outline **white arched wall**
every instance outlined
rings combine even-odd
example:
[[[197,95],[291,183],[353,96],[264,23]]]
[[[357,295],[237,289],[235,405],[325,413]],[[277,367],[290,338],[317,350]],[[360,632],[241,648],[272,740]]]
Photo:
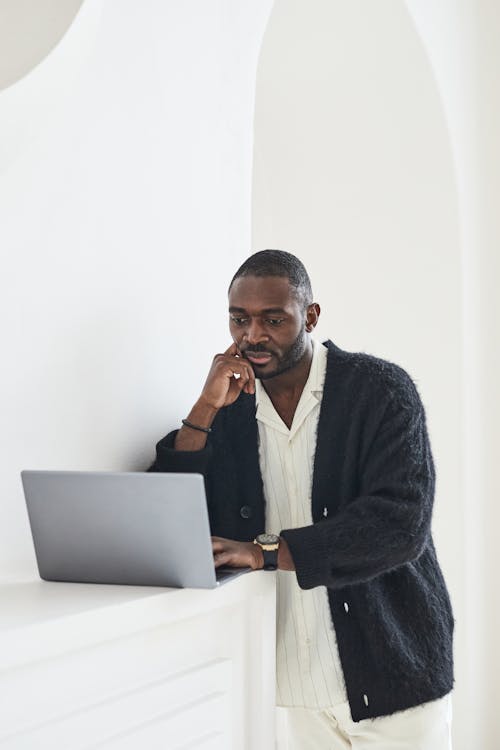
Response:
[[[462,466],[463,383],[462,274],[462,223],[454,146],[431,60],[407,6],[394,0],[376,2],[329,0],[276,0],[263,42],[258,68],[255,119],[252,248],[279,247],[301,256],[311,274],[316,298],[323,310],[317,337],[330,337],[345,349],[366,351],[398,362],[412,374],[425,404],[438,477],[433,526],[437,552],[451,592],[456,620],[456,684],[454,694],[454,750],[494,750],[492,745],[471,742],[467,647],[471,647],[468,628],[465,549],[469,543]]]
[[[461,230],[461,282],[462,416],[461,433],[463,521],[466,533],[463,551],[464,569],[463,587],[464,591],[465,661],[461,688],[464,696],[461,747],[494,750],[498,747],[497,703],[500,692],[500,661],[499,654],[500,592],[496,573],[499,561],[497,531],[500,521],[498,501],[500,490],[498,467],[500,404],[497,385],[500,381],[500,304],[498,300],[500,277],[500,214],[498,208],[500,188],[500,89],[498,84],[500,23],[500,6],[489,0],[444,0],[440,3],[405,0],[431,62],[445,113],[452,146],[459,199]]]
[[[144,468],[153,459],[155,441],[177,424],[199,392],[213,354],[228,342],[226,296],[227,280],[249,250],[254,97],[257,56],[273,0],[238,0],[170,2],[163,0],[85,0],[71,27],[54,48],[32,71],[0,92],[0,318],[2,326],[0,493],[0,578],[10,581],[35,574],[35,562],[19,476],[22,468],[119,470]]]

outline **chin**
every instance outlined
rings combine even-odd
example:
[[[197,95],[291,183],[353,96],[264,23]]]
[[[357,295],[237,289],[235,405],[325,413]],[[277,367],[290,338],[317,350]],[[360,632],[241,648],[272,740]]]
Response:
[[[297,363],[291,364],[285,364],[282,366],[277,366],[274,370],[266,372],[261,372],[259,373],[255,370],[254,370],[256,378],[263,380],[267,380],[287,372],[293,368]]]
[[[260,380],[265,380],[270,379],[276,376],[276,375],[280,373],[276,370],[268,373],[261,373],[255,372],[255,377]]]

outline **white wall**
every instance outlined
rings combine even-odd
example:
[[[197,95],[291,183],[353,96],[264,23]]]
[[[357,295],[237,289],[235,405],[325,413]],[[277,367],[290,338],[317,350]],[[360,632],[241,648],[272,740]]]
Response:
[[[465,529],[465,543],[461,555],[464,572],[462,582],[465,606],[462,620],[465,637],[461,692],[463,699],[460,747],[492,750],[498,747],[498,697],[500,693],[500,652],[499,645],[500,595],[496,572],[499,564],[497,531],[500,520],[499,504],[500,486],[498,467],[500,408],[498,385],[500,378],[500,307],[498,293],[500,278],[500,214],[497,207],[500,190],[500,91],[498,83],[499,64],[500,6],[490,0],[444,0],[440,3],[405,0],[432,65],[448,126],[453,152],[460,207],[461,243],[461,352],[462,391],[461,454],[462,521]]]
[[[276,0],[264,39],[258,69],[255,129],[252,248],[277,247],[296,253],[310,271],[316,298],[323,310],[317,336],[331,339],[345,349],[365,351],[395,361],[407,369],[416,382],[425,405],[438,476],[433,528],[437,551],[452,596],[456,619],[455,750],[494,747],[468,741],[466,600],[464,587],[465,507],[461,475],[462,349],[461,306],[461,222],[454,156],[445,112],[430,60],[406,5],[396,0],[374,2],[332,0]]]
[[[28,74],[0,93],[0,319],[2,323],[1,414],[0,577],[10,580],[35,573],[34,558],[19,477],[22,468],[139,470],[152,460],[154,443],[184,415],[199,391],[213,354],[227,345],[226,288],[230,276],[249,250],[254,91],[257,56],[272,0],[169,1],[86,0],[71,27],[49,55]],[[41,24],[37,34],[48,33],[46,48],[50,49],[53,26]]]

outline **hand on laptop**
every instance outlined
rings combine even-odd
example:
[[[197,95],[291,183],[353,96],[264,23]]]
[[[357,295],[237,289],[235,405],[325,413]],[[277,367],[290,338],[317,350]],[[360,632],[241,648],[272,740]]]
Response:
[[[212,544],[215,567],[249,567],[255,570],[262,569],[264,565],[263,553],[261,547],[251,542],[243,542],[225,539],[220,537],[212,536]],[[281,539],[278,557],[278,567],[280,570],[291,571],[295,571],[295,565],[288,546],[285,540]]]
[[[243,542],[225,539],[224,538],[212,536],[212,544],[215,568],[223,566],[239,568],[240,567],[249,567],[255,570],[263,568],[264,562],[262,551],[260,547],[252,542]]]

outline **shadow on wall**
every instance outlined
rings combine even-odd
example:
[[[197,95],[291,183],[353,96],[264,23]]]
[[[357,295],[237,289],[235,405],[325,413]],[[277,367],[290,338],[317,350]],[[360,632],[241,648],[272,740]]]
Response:
[[[18,81],[42,61],[60,41],[75,18],[84,0],[66,0],[62,3],[58,0],[3,0],[0,9],[0,91]]]

